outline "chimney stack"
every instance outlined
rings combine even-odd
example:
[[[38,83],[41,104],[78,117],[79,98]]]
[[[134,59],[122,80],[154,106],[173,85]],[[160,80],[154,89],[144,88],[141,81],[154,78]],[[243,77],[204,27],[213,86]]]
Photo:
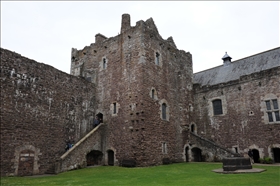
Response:
[[[131,28],[130,21],[130,15],[128,14],[123,14],[122,17],[121,29],[121,33],[122,33]]]

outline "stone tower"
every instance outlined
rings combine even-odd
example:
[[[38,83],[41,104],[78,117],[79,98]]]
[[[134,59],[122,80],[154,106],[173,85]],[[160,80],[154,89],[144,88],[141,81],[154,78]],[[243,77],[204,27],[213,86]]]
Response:
[[[120,165],[126,160],[132,161],[138,166],[142,166],[157,165],[166,162],[180,162],[184,160],[184,145],[188,138],[187,129],[192,121],[193,96],[192,91],[192,55],[182,50],[178,50],[171,36],[166,40],[161,37],[152,18],[145,21],[139,20],[134,27],[130,25],[130,14],[122,14],[121,33],[117,36],[108,38],[100,34],[96,34],[95,38],[95,42],[81,50],[72,49],[71,66],[71,75],[82,76],[96,85],[96,92],[92,92],[96,97],[95,114],[102,114],[104,123],[106,127],[106,134],[104,137],[105,145],[104,149],[105,159],[109,158],[108,152],[113,152],[115,165]]]

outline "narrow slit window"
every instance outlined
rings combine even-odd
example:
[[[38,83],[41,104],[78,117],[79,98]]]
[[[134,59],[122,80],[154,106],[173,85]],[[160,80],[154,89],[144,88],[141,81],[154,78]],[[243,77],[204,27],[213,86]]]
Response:
[[[168,143],[164,142],[162,144],[162,150],[163,154],[167,154],[167,144]]]
[[[152,93],[152,99],[154,99],[155,90],[153,88]]]
[[[116,114],[116,103],[113,103],[113,114]]]
[[[156,53],[156,65],[159,65],[159,57],[160,55],[157,51]]]
[[[163,103],[162,106],[162,119],[165,120],[166,120],[166,107],[167,107],[165,103]]]
[[[103,69],[106,69],[107,63],[105,58],[103,58]]]

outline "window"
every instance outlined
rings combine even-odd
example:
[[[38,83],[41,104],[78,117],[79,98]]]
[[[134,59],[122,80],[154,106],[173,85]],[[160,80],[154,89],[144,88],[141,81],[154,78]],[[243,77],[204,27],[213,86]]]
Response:
[[[212,101],[213,107],[214,116],[215,115],[219,115],[223,114],[222,103],[223,102],[219,99],[214,100]]]
[[[152,99],[154,99],[154,95],[155,91],[156,90],[152,89]]]
[[[113,103],[113,114],[116,114],[116,103]]]
[[[156,62],[155,60],[156,65],[159,65],[159,57],[160,55],[157,51],[156,53]]]
[[[167,154],[167,144],[168,143],[164,142],[162,144],[162,150],[163,154]]]
[[[106,69],[107,63],[105,58],[103,58],[103,69]]]
[[[165,103],[163,103],[162,106],[162,119],[165,120],[166,120],[166,107],[167,107]]]
[[[271,122],[280,121],[279,110],[278,102],[277,99],[274,99],[270,100],[266,100],[265,102],[266,108],[266,112],[268,117],[268,121]]]

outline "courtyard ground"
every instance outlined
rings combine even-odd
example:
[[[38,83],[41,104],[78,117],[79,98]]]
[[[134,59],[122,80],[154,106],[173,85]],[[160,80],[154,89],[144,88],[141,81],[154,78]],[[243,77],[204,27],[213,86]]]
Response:
[[[71,186],[85,186],[96,185],[100,186],[104,185],[137,186],[162,186],[166,185],[171,186],[181,186],[185,185],[198,186],[252,186],[250,185],[259,186],[280,186],[280,164],[267,165],[259,164],[254,164],[252,168],[257,168],[266,169],[266,171],[259,173],[231,174],[219,174],[211,171],[214,169],[218,169],[222,167],[222,163],[175,163],[177,164],[164,165],[151,167],[127,168],[115,166],[104,166],[92,167],[61,173],[57,175],[45,175],[25,177],[1,177],[1,186],[48,186],[52,185]]]

